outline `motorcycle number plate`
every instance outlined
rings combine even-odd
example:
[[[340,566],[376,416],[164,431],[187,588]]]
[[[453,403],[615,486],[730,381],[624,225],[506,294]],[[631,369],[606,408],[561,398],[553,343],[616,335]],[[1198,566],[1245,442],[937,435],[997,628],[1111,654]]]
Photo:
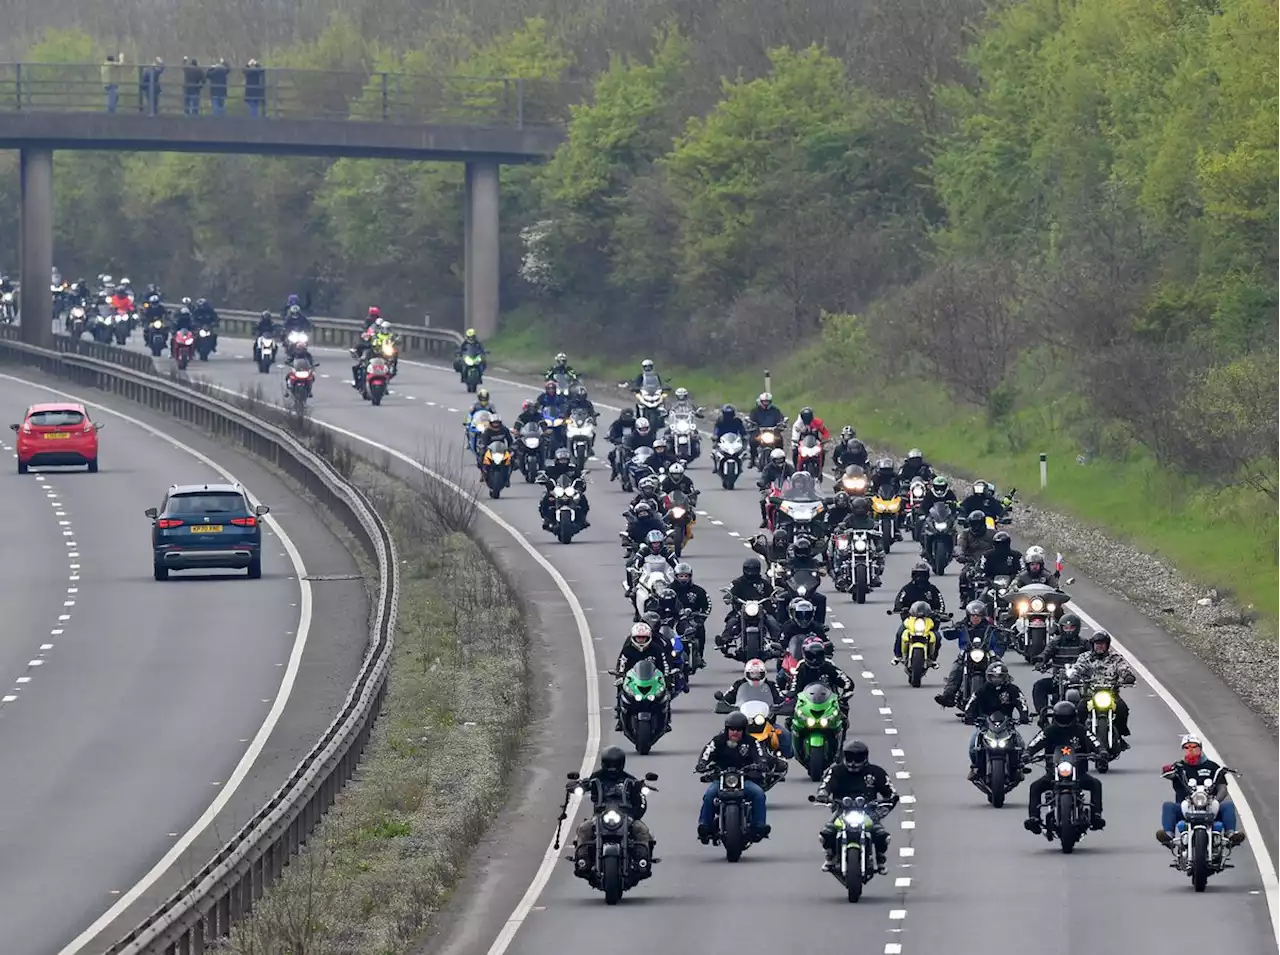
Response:
[[[71,435],[65,432],[53,432],[51,433],[44,433],[44,439],[69,439]]]
[[[635,714],[635,719],[640,720],[651,720],[653,713],[645,711]]]
[[[222,532],[223,528],[223,525],[193,525],[190,529],[192,533],[215,533]]]

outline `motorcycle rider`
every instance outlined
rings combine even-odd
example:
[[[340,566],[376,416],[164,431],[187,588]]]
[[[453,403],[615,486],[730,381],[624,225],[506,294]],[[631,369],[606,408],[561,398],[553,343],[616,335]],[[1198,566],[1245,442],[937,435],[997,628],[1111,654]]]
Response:
[[[970,492],[958,506],[961,513],[968,514],[975,510],[980,510],[986,515],[997,521],[1004,515],[1005,507],[995,496],[992,487],[985,481],[976,481],[972,484]]]
[[[352,368],[352,387],[357,390],[362,390],[364,370],[367,362],[373,355],[374,328],[369,325],[359,337],[355,346],[350,350],[354,361]],[[469,417],[464,420],[464,430],[468,427]]]
[[[487,351],[478,336],[476,329],[467,328],[462,341],[458,344],[453,362],[454,370],[460,374],[460,380],[465,380],[465,369],[463,358],[465,354],[477,354],[481,357],[480,370],[482,375],[487,368]],[[371,309],[371,313],[375,310]]]
[[[1083,637],[1081,619],[1072,611],[1062,616],[1058,622],[1057,632],[1050,636],[1041,655],[1033,661],[1038,670],[1071,666],[1083,655],[1090,651],[1090,647]],[[1042,713],[1048,708],[1056,686],[1055,678],[1051,675],[1037,680],[1033,685],[1032,692],[1033,703],[1038,713]]]
[[[687,475],[685,466],[682,462],[677,460],[669,466],[660,480],[659,489],[662,494],[671,494],[678,491],[691,498],[691,503],[696,504],[697,492],[692,479]]]
[[[500,416],[496,412],[490,417],[487,427],[477,435],[477,455],[480,461],[483,461],[484,452],[493,441],[500,440],[505,441],[509,449],[514,446],[514,437],[509,429],[504,424]],[[480,464],[482,472],[485,465]]]
[[[902,663],[902,639],[905,633],[905,620],[908,615],[917,616],[917,604],[923,601],[933,613],[941,614],[946,612],[945,600],[937,587],[930,582],[931,570],[927,562],[919,561],[912,567],[911,580],[900,589],[895,598],[891,613],[900,613],[904,619],[895,636],[893,664]],[[935,662],[939,648],[935,640],[934,654],[930,662]]]
[[[711,600],[705,589],[693,582],[693,567],[688,562],[680,561],[675,568],[675,578],[671,587],[683,610],[691,613],[695,622],[693,636],[697,643],[699,654],[699,669],[705,666],[705,643],[706,639],[705,622],[709,617],[712,609]]]
[[[557,375],[563,375],[572,380],[577,380],[579,377],[578,373],[568,364],[568,359],[565,353],[561,352],[556,355],[552,364],[547,370],[543,376],[544,380],[554,380]]]
[[[641,447],[648,447],[652,448],[656,435],[652,425],[647,418],[642,417],[634,419],[634,430],[625,438],[623,442],[629,454],[633,454]]]
[[[623,728],[621,713],[622,707],[622,689],[626,672],[642,660],[650,659],[668,682],[671,677],[671,651],[668,642],[646,622],[642,621],[633,624],[620,652],[614,669],[616,694],[615,709],[615,731],[621,732]],[[670,694],[666,704],[666,724],[671,727]]]
[[[718,441],[720,437],[728,433],[734,433],[745,438],[746,434],[746,427],[743,422],[738,416],[735,407],[731,404],[725,404],[715,422],[712,431],[712,441]]]
[[[755,405],[750,412],[748,417],[751,424],[751,436],[749,442],[749,450],[751,461],[755,461],[759,446],[759,431],[781,427],[785,422],[785,416],[782,411],[773,404],[773,398],[770,392],[762,392],[758,397]]]
[[[881,458],[876,461],[873,468],[868,473],[870,487],[878,492],[883,488],[887,497],[898,491],[899,483],[898,472],[891,458]]]
[[[791,440],[793,445],[792,452],[792,459],[795,466],[799,469],[799,445],[803,437],[807,434],[814,434],[820,443],[828,442],[831,438],[830,432],[822,419],[815,416],[813,409],[805,406],[801,411],[792,428]]]
[[[833,463],[837,473],[850,466],[857,466],[866,469],[868,461],[868,453],[864,444],[858,439],[852,426],[847,425],[841,428],[840,439],[833,449],[832,455]]]
[[[820,578],[825,572],[825,559],[810,537],[802,533],[796,536],[789,546],[784,563],[788,575],[800,572],[811,572]],[[825,594],[816,589],[805,595],[815,608],[816,619],[819,625],[825,624],[825,613],[827,606],[827,599]]]
[[[611,466],[610,482],[619,479],[619,470],[617,456],[618,448],[636,428],[637,423],[633,409],[629,407],[622,410],[616,420],[610,424],[606,437],[607,441],[613,446],[608,454],[608,460]]]
[[[1111,648],[1112,638],[1107,630],[1097,630],[1090,637],[1091,652],[1077,658],[1071,666],[1072,680],[1087,683],[1094,679],[1114,682],[1119,686],[1136,684],[1136,675],[1123,655]],[[1120,694],[1114,695],[1115,715],[1114,727],[1120,739],[1120,750],[1128,749],[1130,745],[1125,737],[1130,736],[1129,717],[1129,707]],[[1087,712],[1087,700],[1082,699],[1079,704],[1080,720],[1084,719]]]
[[[650,533],[655,531],[665,536],[665,525],[661,517],[657,516],[654,512],[653,506],[646,500],[640,500],[632,508],[632,515],[625,533],[630,543],[638,547],[646,541]]]
[[[566,414],[570,414],[576,410],[584,411],[593,422],[597,421],[598,413],[588,396],[587,388],[578,382],[570,388],[569,395],[565,404]]]
[[[629,835],[640,880],[652,876],[652,865],[658,861],[652,854],[656,843],[647,824],[641,821],[647,809],[646,789],[644,781],[624,771],[626,756],[621,747],[611,745],[602,751],[600,769],[583,779],[568,781],[566,789],[583,788],[595,798],[598,789],[603,801],[622,807],[629,819]],[[588,878],[595,869],[595,844],[596,836],[594,813],[577,827],[574,851],[574,874],[581,878]]]
[[[636,486],[636,492],[629,505],[632,509],[642,501],[648,501],[651,505],[658,506],[661,495],[661,478],[655,474],[648,474],[641,479]]]
[[[653,557],[661,557],[671,568],[673,572],[677,563],[669,544],[665,530],[649,530],[645,535],[642,545],[636,549],[628,559],[624,568],[624,579],[626,583],[625,593],[629,600],[634,598],[639,571],[645,561]]]
[[[119,286],[111,293],[109,303],[113,313],[127,313],[132,310],[133,304],[133,298],[127,288]]]
[[[769,462],[761,472],[757,487],[762,493],[759,504],[761,513],[761,519],[760,528],[768,527],[767,514],[767,496],[769,488],[775,484],[780,484],[797,472],[793,463],[787,460],[785,452],[780,448],[775,448],[770,453]]]
[[[255,333],[258,337],[264,336],[275,337],[275,329],[274,316],[272,312],[264,310],[260,315],[258,324]]]
[[[296,331],[302,332],[309,335],[311,328],[310,321],[303,312],[300,306],[295,303],[288,306],[283,315],[283,327],[286,335]]]
[[[791,600],[787,608],[787,616],[781,627],[781,635],[784,652],[790,652],[793,658],[798,661],[802,658],[804,642],[811,637],[821,638],[826,644],[828,653],[833,653],[834,648],[827,636],[828,628],[816,619],[814,604],[806,598],[798,597]]]
[[[987,580],[992,580],[997,577],[1004,576],[1015,578],[1022,572],[1023,554],[1012,547],[1011,537],[1006,531],[1000,530],[992,536],[992,549],[979,560],[978,576]]]
[[[559,394],[558,386],[555,381],[549,380],[544,383],[544,389],[537,399],[536,403],[540,413],[548,408],[552,409],[555,417],[564,417],[567,398]]]
[[[644,359],[641,364],[641,373],[634,378],[630,384],[630,390],[634,392],[639,392],[642,388],[645,377],[651,375],[657,378],[659,387],[663,387],[661,379],[655,372],[655,365],[652,359]]]
[[[926,491],[921,503],[922,511],[926,514],[936,505],[940,503],[945,504],[954,511],[958,507],[957,497],[946,478],[940,475],[935,475],[927,486]]]
[[[854,681],[842,670],[827,659],[827,643],[824,637],[811,637],[804,641],[798,667],[788,687],[787,696],[791,700],[813,683],[821,683],[839,696],[839,708],[847,724],[849,700],[855,689]]]
[[[913,478],[920,477],[928,479],[932,476],[932,468],[924,459],[922,451],[918,448],[911,448],[898,471],[899,483],[903,486],[908,486]]]
[[[544,529],[553,531],[554,503],[553,489],[561,476],[568,474],[574,477],[579,486],[583,530],[590,527],[589,516],[590,507],[585,488],[585,484],[572,460],[571,456],[566,448],[560,448],[555,452],[552,463],[536,475],[535,482],[544,486],[545,492],[539,503],[539,510],[544,522]]]
[[[872,507],[870,499],[864,496],[850,498],[848,506],[849,514],[838,525],[849,530],[862,530],[868,532],[868,539],[874,549],[872,568],[872,584],[877,586],[881,582],[885,561],[882,538],[879,529],[879,522],[872,517]],[[841,493],[836,495],[838,507]]]
[[[174,319],[173,326],[173,331],[182,330],[191,330],[193,326],[193,317],[190,308],[183,306],[178,309]]]
[[[482,387],[477,390],[475,400],[464,416],[464,426],[469,424],[474,415],[480,411],[486,411],[492,414],[496,413],[496,408],[492,401],[489,389]]]
[[[198,298],[192,310],[193,320],[197,328],[208,328],[211,333],[213,353],[217,351],[219,318],[212,306],[206,298]]]
[[[868,804],[880,802],[888,803],[885,813],[897,806],[900,800],[889,774],[884,768],[869,762],[869,747],[860,740],[849,739],[843,743],[840,759],[827,768],[816,794],[819,801],[829,801],[838,806],[843,798],[864,798]],[[877,817],[873,824],[871,832],[876,854],[877,873],[887,873],[887,852],[891,838]],[[820,840],[826,853],[823,871],[830,871],[837,864],[836,855],[838,845],[834,825],[830,822],[820,831]]]
[[[1057,589],[1060,584],[1060,574],[1048,564],[1044,548],[1036,544],[1027,549],[1024,559],[1025,566],[1015,579],[1013,584],[1014,588],[1020,588],[1032,584],[1044,584]]]
[[[726,718],[723,731],[712,738],[703,749],[694,770],[700,775],[727,769],[736,769],[742,772],[744,789],[753,809],[749,836],[754,842],[767,838],[772,828],[767,824],[766,795],[760,783],[765,770],[774,763],[773,757],[765,751],[761,743],[748,735],[748,720],[742,712],[733,712]],[[710,783],[704,793],[697,828],[698,839],[705,845],[709,843],[716,826],[715,798],[720,788],[719,778]]]
[[[1053,706],[1051,719],[1047,726],[1033,737],[1023,754],[1023,762],[1029,764],[1041,750],[1046,754],[1046,773],[1031,782],[1029,789],[1028,816],[1023,825],[1030,832],[1037,834],[1043,832],[1040,811],[1042,795],[1054,786],[1053,769],[1053,757],[1059,747],[1069,747],[1073,753],[1081,755],[1103,753],[1103,748],[1092,732],[1078,721],[1076,707],[1064,699]],[[1100,831],[1104,826],[1101,780],[1088,772],[1088,763],[1082,760],[1076,765],[1077,781],[1090,793],[1091,829]]]
[[[785,698],[775,683],[767,678],[767,667],[761,659],[752,659],[745,664],[742,678],[735,681],[728,690],[724,691],[721,697],[722,701],[733,706],[737,706],[737,695],[740,689],[746,685],[756,690],[764,688],[771,696],[772,704],[775,708],[781,706]],[[780,733],[779,752],[784,759],[791,759],[794,753],[792,732],[781,722],[774,723]]]
[[[541,414],[537,407],[534,399],[525,399],[522,404],[521,410],[515,420],[514,424],[517,429],[522,428],[526,425],[532,423],[537,423],[541,421]]]
[[[1022,692],[1011,680],[1007,667],[1000,660],[990,663],[985,672],[986,683],[970,700],[964,714],[964,722],[975,725],[980,717],[987,717],[999,712],[1004,714],[1012,721],[1016,709],[1022,724],[1029,724],[1028,704]],[[971,782],[985,771],[985,755],[979,744],[982,726],[977,724],[969,742],[970,771],[967,778]],[[1022,771],[1020,754],[1023,748],[1023,741],[1015,728],[1011,739],[1015,758],[1010,762],[1014,772],[1020,775]]]
[[[978,576],[981,566],[981,559],[993,549],[993,533],[986,527],[986,515],[981,511],[976,510],[969,513],[963,526],[959,530],[954,548],[954,556],[957,561],[969,565],[962,574],[959,581],[960,599],[965,602],[972,600],[976,593]]]
[[[775,593],[774,585],[762,574],[760,562],[756,557],[749,557],[743,562],[741,575],[731,582],[726,598],[730,608],[725,618],[724,632],[715,640],[719,647],[728,646],[737,634],[739,625],[738,608],[734,605],[735,601],[749,602],[754,600],[766,607]],[[776,619],[767,612],[762,612],[763,623],[770,639],[780,640],[780,628]]]
[[[957,641],[958,653],[941,692],[934,697],[935,702],[944,707],[954,706],[963,677],[966,654],[969,646],[977,640],[982,640],[996,658],[1002,657],[1006,647],[1005,641],[1006,633],[988,619],[986,605],[979,599],[966,604],[964,620],[960,624],[942,631],[942,639]]]
[[[1235,805],[1230,800],[1226,768],[1203,755],[1203,743],[1197,734],[1186,734],[1181,737],[1182,758],[1163,767],[1162,775],[1171,782],[1175,800],[1162,803],[1161,829],[1156,832],[1156,840],[1167,847],[1173,848],[1177,823],[1182,820],[1181,804],[1196,782],[1207,783],[1219,805],[1217,820],[1222,823],[1225,838],[1232,848],[1245,842],[1245,834],[1237,830],[1237,817]]]

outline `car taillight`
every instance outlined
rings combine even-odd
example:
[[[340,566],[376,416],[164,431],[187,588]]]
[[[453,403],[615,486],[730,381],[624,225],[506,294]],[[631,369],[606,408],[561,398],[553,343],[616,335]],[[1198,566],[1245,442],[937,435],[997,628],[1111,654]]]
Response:
[[[230,521],[233,525],[245,527],[257,527],[257,518],[253,516],[246,517],[234,518]]]
[[[86,420],[84,424],[82,429],[83,433],[88,433],[94,430],[92,422]]]
[[[161,519],[157,522],[159,529],[171,529],[183,525],[184,521],[177,519]]]

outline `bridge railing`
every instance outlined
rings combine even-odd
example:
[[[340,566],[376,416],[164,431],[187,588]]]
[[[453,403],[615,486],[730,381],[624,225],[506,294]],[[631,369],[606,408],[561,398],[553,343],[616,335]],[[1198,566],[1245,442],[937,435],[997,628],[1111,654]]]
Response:
[[[184,117],[194,121],[215,122],[225,117],[271,120],[314,120],[515,127],[557,125],[567,121],[569,105],[584,98],[586,87],[576,82],[502,77],[437,76],[389,72],[232,68],[220,86],[211,85],[203,66],[198,69],[206,79],[198,86],[187,86],[182,65],[168,65],[157,78],[151,66],[127,64],[0,63],[0,113],[72,112]]]

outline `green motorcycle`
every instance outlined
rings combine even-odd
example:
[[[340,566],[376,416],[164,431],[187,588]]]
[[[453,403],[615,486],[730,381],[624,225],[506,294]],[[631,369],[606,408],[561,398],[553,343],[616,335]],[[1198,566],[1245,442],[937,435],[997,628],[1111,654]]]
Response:
[[[794,757],[806,769],[812,781],[819,781],[840,750],[845,732],[845,722],[841,712],[839,696],[823,683],[812,683],[799,692],[789,727],[794,735]]]
[[[635,745],[638,754],[647,756],[653,744],[665,734],[669,728],[667,719],[669,696],[664,674],[651,659],[642,659],[628,670],[624,678],[619,701],[620,713],[624,736]]]

